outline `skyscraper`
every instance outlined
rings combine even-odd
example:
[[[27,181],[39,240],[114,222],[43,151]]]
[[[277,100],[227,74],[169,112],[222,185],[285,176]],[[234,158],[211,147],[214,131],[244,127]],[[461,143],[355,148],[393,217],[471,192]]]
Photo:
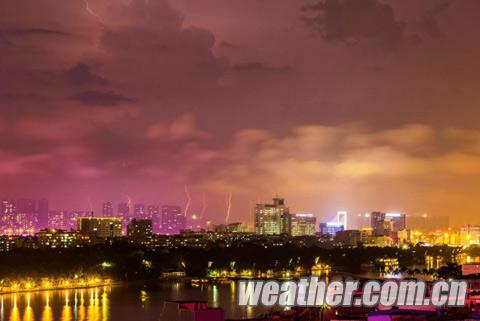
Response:
[[[406,215],[402,213],[386,213],[385,216],[388,221],[390,221],[391,227],[391,231],[393,232],[397,232],[405,229],[406,227]]]
[[[134,209],[133,218],[144,219],[145,217],[146,212],[145,211],[145,205],[140,203],[134,205]]]
[[[13,225],[15,217],[16,211],[16,205],[14,201],[10,200],[3,200],[2,202],[0,222],[3,231],[2,232],[6,234],[11,233],[9,234],[13,233]]]
[[[162,208],[162,214],[161,212],[162,222],[161,224],[162,228],[162,233],[169,234],[176,234],[180,232],[180,230],[186,228],[186,220],[184,214],[183,214],[180,206],[172,205],[163,205]]]
[[[346,229],[347,231],[347,212],[345,211],[338,211],[337,214],[337,222],[343,225],[345,231]]]
[[[153,232],[157,233],[160,231],[161,227],[161,220],[160,209],[158,205],[149,205],[147,208],[147,219],[150,219],[152,222],[152,228]]]
[[[16,211],[13,224],[16,230],[16,234],[32,234],[36,225],[36,204],[35,200],[27,199],[19,199],[15,201],[16,205]]]
[[[106,202],[104,203],[103,204],[102,211],[102,215],[105,217],[112,217],[113,215],[113,206],[112,202]]]
[[[385,213],[383,212],[372,212],[370,215],[371,222],[372,234],[374,236],[384,236],[385,234]]]
[[[315,235],[316,222],[316,218],[312,214],[302,213],[298,213],[291,216],[291,236],[300,236]]]
[[[130,219],[130,208],[128,203],[124,202],[125,203],[119,203],[118,206],[118,210],[117,215],[123,224],[121,225],[125,226],[127,225]]]
[[[42,199],[38,201],[37,214],[37,228],[38,230],[42,229],[46,229],[48,226],[48,220],[49,204],[48,200],[44,199]]]
[[[285,206],[284,199],[280,198],[273,198],[273,204],[257,204],[255,208],[255,233],[265,235],[269,235],[290,234],[290,220],[289,209]]]

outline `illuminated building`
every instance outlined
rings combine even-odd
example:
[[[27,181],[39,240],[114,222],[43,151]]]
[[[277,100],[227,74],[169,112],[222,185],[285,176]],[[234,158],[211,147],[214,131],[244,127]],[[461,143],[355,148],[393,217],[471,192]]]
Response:
[[[364,246],[381,247],[388,247],[392,246],[393,241],[391,240],[393,239],[387,236],[373,236],[375,235],[368,237],[364,240]]]
[[[35,200],[27,199],[20,199],[15,202],[16,208],[16,212],[14,217],[13,226],[17,232],[15,234],[21,235],[24,234],[32,234],[36,225],[37,218],[36,213],[36,204]]]
[[[77,225],[77,221],[78,217],[85,217],[90,215],[91,213],[87,211],[83,211],[73,210],[74,211],[65,212],[64,219],[64,223],[63,228],[65,229],[72,230],[76,229]]]
[[[337,214],[337,222],[342,224],[345,230],[347,230],[348,229],[347,224],[347,212],[345,211],[338,211]]]
[[[7,252],[12,250],[16,248],[17,240],[18,237],[15,236],[3,235],[1,236],[0,237],[0,252]]]
[[[44,229],[37,232],[38,240],[38,246],[41,248],[68,248],[74,246],[76,241],[76,232],[68,232],[63,230],[49,229]]]
[[[313,216],[313,214],[305,213],[299,213],[291,215],[291,236],[298,236],[315,235],[316,221],[316,217]]]
[[[102,240],[110,238],[121,237],[122,233],[122,227],[120,219],[116,218],[96,217],[80,217],[77,219],[78,225],[78,231],[81,236],[86,236],[90,238],[90,240]]]
[[[480,244],[480,227],[478,226],[473,226],[467,225],[469,226],[462,227],[460,231],[460,234],[461,244],[467,246],[472,245],[476,245]]]
[[[130,209],[129,204],[125,202],[126,203],[119,203],[118,206],[118,210],[117,215],[118,217],[122,222],[125,227],[130,220]]]
[[[182,230],[186,228],[186,219],[184,215],[180,206],[172,205],[163,205],[161,214],[162,220],[162,233],[169,234],[178,234]]]
[[[319,230],[320,237],[326,237],[331,238],[335,237],[336,233],[344,230],[344,228],[343,224],[336,222],[329,222],[325,223],[320,223],[319,227],[320,231]]]
[[[102,215],[105,217],[112,217],[113,215],[113,206],[112,202],[104,202],[102,208]]]
[[[285,206],[284,199],[278,198],[273,198],[273,204],[257,204],[255,210],[255,230],[256,234],[265,235],[270,235],[289,234],[290,230],[290,220],[289,209]]]
[[[372,232],[372,228],[367,227],[365,228],[360,229],[360,235],[362,244],[363,243],[367,243],[368,239],[372,236],[373,230]]]
[[[134,218],[127,226],[127,235],[129,239],[136,243],[150,243],[152,239],[152,221],[148,219],[138,219]]]
[[[66,211],[53,210],[55,211],[49,211],[48,218],[48,228],[60,229],[64,229],[64,224],[67,213]]]
[[[7,200],[3,200],[2,202],[1,213],[0,222],[2,229],[3,234],[13,234],[12,230],[16,209],[15,202],[13,201]]]
[[[390,222],[391,224],[391,231],[393,232],[397,232],[405,229],[406,227],[406,215],[402,213],[386,213],[385,216],[386,220]]]
[[[399,266],[399,262],[397,258],[380,258],[375,260],[375,264],[379,270],[380,273],[390,273],[395,271],[398,270]]]
[[[383,212],[372,212],[370,215],[372,232],[373,236],[381,236],[385,235],[385,213]]]
[[[140,203],[134,205],[134,209],[133,218],[137,218],[144,219],[145,217],[146,212],[145,211],[145,205]]]
[[[147,208],[147,219],[153,220],[152,221],[152,231],[156,233],[160,232],[161,226],[161,220],[160,209],[158,205],[149,205]]]

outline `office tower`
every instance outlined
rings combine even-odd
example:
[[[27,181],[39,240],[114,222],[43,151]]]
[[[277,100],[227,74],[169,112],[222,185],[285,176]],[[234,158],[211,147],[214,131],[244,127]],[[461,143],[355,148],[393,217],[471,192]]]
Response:
[[[104,240],[109,238],[122,237],[122,227],[120,219],[116,218],[104,217],[80,217],[77,219],[78,225],[78,231],[81,236],[88,237],[93,241],[98,240]]]
[[[158,205],[149,205],[147,208],[147,219],[150,219],[152,222],[152,231],[155,233],[159,233],[161,228],[161,220],[160,209]]]
[[[147,207],[146,218],[147,219],[151,219],[153,223],[153,221],[157,218],[160,218],[160,210],[158,205],[150,205]]]
[[[117,215],[125,227],[127,225],[130,219],[130,209],[129,204],[125,202],[126,203],[119,203],[118,206],[118,210]]]
[[[255,230],[256,234],[266,235],[270,235],[289,234],[291,229],[290,228],[290,220],[289,209],[285,206],[284,199],[278,198],[274,198],[272,204],[257,204],[255,208]]]
[[[37,215],[37,228],[38,230],[42,229],[46,229],[48,226],[48,220],[49,204],[48,200],[44,199],[42,199],[38,201]]]
[[[35,200],[27,199],[20,199],[15,202],[16,204],[16,213],[15,217],[14,226],[17,230],[17,234],[32,234],[34,230],[36,223],[36,204]]]
[[[145,211],[145,205],[140,203],[134,205],[134,209],[133,218],[137,218],[144,219],[145,217],[146,212]]]
[[[138,219],[134,218],[127,226],[127,235],[130,240],[136,243],[147,243],[151,242],[152,238],[152,221],[148,219]]]
[[[342,224],[344,228],[344,230],[347,230],[347,212],[345,211],[337,211],[337,222]]]
[[[104,202],[102,208],[102,216],[107,217],[112,217],[114,213],[113,209],[113,205],[112,202]]]
[[[405,229],[406,227],[406,215],[402,213],[386,213],[385,215],[385,219],[389,221],[391,226],[391,231],[393,232],[397,232]]]
[[[385,234],[385,213],[383,212],[372,212],[370,215],[371,222],[372,234],[374,236],[384,236]]]
[[[320,223],[319,228],[319,233],[321,237],[326,237],[331,238],[335,237],[337,232],[345,230],[343,224],[336,222],[328,222],[326,223]]]
[[[10,200],[3,200],[2,203],[0,222],[1,222],[2,228],[4,234],[13,234],[13,224],[15,219],[16,209],[16,205],[14,201]]]
[[[299,213],[291,215],[291,236],[298,236],[315,235],[316,222],[316,218],[312,214],[308,213]]]
[[[163,205],[162,208],[162,214],[161,212],[162,222],[161,224],[162,228],[162,233],[169,234],[175,234],[179,233],[181,229],[185,229],[186,225],[186,219],[182,211],[180,206],[172,205]]]
[[[65,228],[64,224],[67,219],[66,217],[67,215],[67,211],[55,210],[51,210],[53,211],[49,211],[48,218],[48,228],[53,229],[63,229]]]

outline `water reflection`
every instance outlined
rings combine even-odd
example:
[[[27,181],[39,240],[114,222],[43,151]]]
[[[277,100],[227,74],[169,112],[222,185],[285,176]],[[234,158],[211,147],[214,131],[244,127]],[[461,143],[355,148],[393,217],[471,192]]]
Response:
[[[247,317],[252,318],[266,312],[266,308],[260,307],[241,308],[236,305],[236,294],[237,288],[235,283],[217,285],[207,284],[194,288],[180,282],[175,283],[161,284],[149,287],[143,285],[127,286],[102,287],[85,289],[54,290],[46,291],[0,295],[0,321],[128,321],[137,319],[142,320],[158,320],[165,300],[203,300],[208,301],[210,306],[224,307],[227,318],[242,318]]]
[[[0,321],[109,321],[109,294],[111,290],[108,286],[102,288],[83,289],[77,290],[51,291],[22,293],[3,295],[0,296]],[[85,300],[85,291],[89,291],[89,300]]]

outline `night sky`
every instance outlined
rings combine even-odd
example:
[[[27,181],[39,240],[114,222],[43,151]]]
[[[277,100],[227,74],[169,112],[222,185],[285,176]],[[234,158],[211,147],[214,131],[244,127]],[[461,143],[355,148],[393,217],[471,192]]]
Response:
[[[0,197],[5,198],[50,198],[51,208],[100,210],[102,201],[125,202],[128,196],[135,202],[186,205],[187,191],[191,198],[190,213],[204,211],[204,218],[224,222],[231,194],[231,220],[250,220],[253,204],[281,195],[294,212],[313,212],[320,220],[332,217],[337,210],[348,210],[350,214],[376,210],[401,211],[411,215],[451,215],[453,223],[478,223],[480,183],[480,0],[439,1],[309,0],[77,0],[0,0]]]

